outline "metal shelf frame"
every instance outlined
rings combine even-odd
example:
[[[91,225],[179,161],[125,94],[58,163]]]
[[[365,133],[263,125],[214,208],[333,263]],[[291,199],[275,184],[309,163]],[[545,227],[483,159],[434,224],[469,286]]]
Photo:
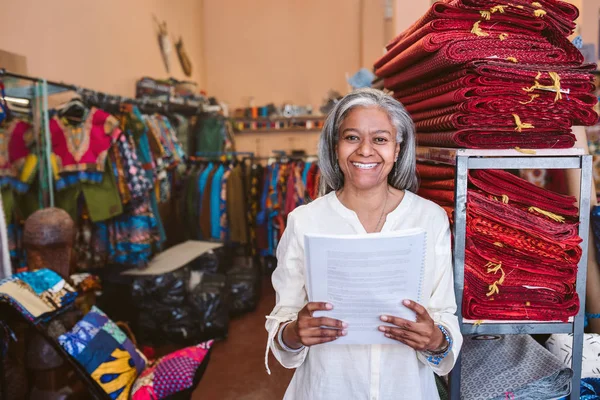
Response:
[[[455,200],[454,242],[453,253],[455,290],[459,323],[462,335],[495,334],[540,334],[573,333],[573,352],[571,366],[573,373],[570,400],[579,399],[582,362],[587,264],[592,173],[592,156],[583,154],[582,149],[550,150],[538,150],[531,154],[527,154],[514,150],[473,150],[418,148],[417,157],[422,160],[435,161],[455,165],[456,171]],[[515,323],[511,321],[476,324],[464,322],[462,316],[462,306],[464,287],[464,273],[466,230],[466,212],[468,177],[468,171],[478,169],[533,169],[533,168],[556,169],[580,169],[579,218],[579,235],[582,239],[581,245],[582,255],[578,265],[576,288],[581,306],[578,313],[570,322],[547,322]],[[460,400],[461,362],[460,355],[449,377],[450,399]]]

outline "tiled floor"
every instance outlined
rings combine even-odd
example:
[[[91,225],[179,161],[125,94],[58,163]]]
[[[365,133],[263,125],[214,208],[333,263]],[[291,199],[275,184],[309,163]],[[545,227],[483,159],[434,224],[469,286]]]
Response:
[[[193,400],[207,399],[212,400],[281,400],[293,374],[293,370],[286,370],[270,355],[269,363],[272,373],[270,377],[266,372],[264,364],[264,358],[267,334],[264,328],[265,318],[273,308],[275,300],[275,296],[269,280],[265,280],[263,286],[263,294],[257,310],[240,318],[231,321],[228,340],[216,343],[206,373],[192,397]]]

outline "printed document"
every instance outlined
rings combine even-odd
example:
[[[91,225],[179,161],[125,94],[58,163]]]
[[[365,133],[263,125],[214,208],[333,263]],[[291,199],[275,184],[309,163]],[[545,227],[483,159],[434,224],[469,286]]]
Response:
[[[387,325],[380,320],[380,315],[390,315],[414,321],[416,317],[414,312],[403,305],[402,300],[408,299],[421,303],[421,292],[425,261],[426,233],[422,228],[401,231],[363,235],[305,235],[305,253],[309,301],[328,302],[334,306],[333,310],[316,312],[313,316],[325,316],[341,320],[348,323],[348,334],[330,343],[333,344],[390,344],[399,342],[387,338],[377,328],[382,325]]]

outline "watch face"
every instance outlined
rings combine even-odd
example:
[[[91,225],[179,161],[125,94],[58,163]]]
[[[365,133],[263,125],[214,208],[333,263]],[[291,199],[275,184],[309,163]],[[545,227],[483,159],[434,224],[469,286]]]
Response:
[[[470,339],[475,340],[498,340],[502,338],[502,336],[498,335],[476,335],[478,336],[474,336]]]

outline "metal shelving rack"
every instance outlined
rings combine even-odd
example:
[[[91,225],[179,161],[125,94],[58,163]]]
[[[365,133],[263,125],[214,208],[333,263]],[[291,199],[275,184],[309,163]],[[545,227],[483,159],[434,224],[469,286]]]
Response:
[[[590,212],[580,212],[590,209],[590,199],[592,172],[592,156],[583,154],[582,149],[536,150],[534,154],[527,154],[514,150],[483,150],[431,148],[421,147],[417,149],[417,159],[453,165],[456,169],[454,236],[453,254],[455,290],[459,323],[462,335],[497,334],[540,334],[573,333],[573,354],[571,364],[573,370],[571,400],[579,399],[583,342],[589,223]],[[464,271],[466,232],[466,209],[468,177],[468,171],[475,169],[529,169],[531,168],[554,169],[580,169],[579,236],[583,239],[581,243],[582,255],[578,265],[576,288],[580,302],[580,311],[570,322],[525,322],[503,321],[475,324],[462,321],[462,306],[464,286]],[[460,399],[461,363],[460,355],[454,368],[450,373],[449,386],[450,399]]]

